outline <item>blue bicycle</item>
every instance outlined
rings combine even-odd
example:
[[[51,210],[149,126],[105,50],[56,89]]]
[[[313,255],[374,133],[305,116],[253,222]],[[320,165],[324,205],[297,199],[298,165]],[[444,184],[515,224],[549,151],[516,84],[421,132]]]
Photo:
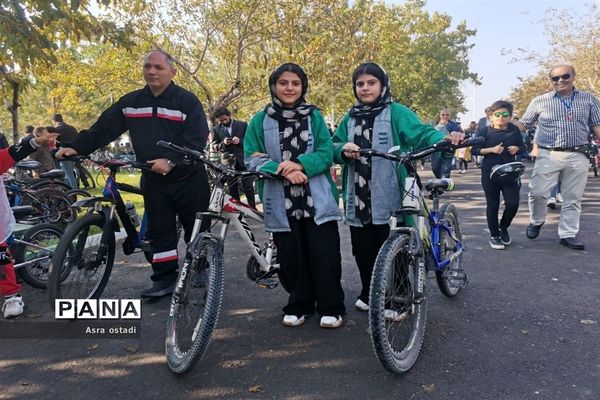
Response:
[[[439,208],[439,199],[444,191],[452,190],[454,185],[451,179],[437,179],[426,182],[424,187],[433,203],[431,208],[428,207],[420,180],[413,162],[435,152],[445,150],[452,151],[457,148],[472,146],[480,141],[477,137],[455,147],[447,141],[397,156],[393,154],[398,148],[392,148],[388,154],[369,149],[360,149],[360,155],[367,157],[380,157],[403,164],[408,172],[404,190],[402,207],[392,213],[389,221],[390,235],[381,247],[375,263],[370,286],[369,321],[372,340],[377,357],[386,369],[394,373],[403,373],[410,369],[416,361],[421,349],[426,326],[427,310],[426,280],[429,272],[434,275],[441,292],[448,297],[454,297],[468,282],[467,274],[462,267],[462,255],[464,248],[457,210],[453,204],[447,203]],[[404,223],[411,219],[414,223]]]

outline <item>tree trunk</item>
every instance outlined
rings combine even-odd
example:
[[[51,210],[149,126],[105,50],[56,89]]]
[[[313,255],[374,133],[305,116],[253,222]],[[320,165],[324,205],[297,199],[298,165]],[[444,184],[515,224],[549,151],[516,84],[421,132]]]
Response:
[[[9,110],[11,114],[12,123],[13,131],[13,144],[17,144],[19,140],[19,125],[18,110],[20,106],[19,101],[19,95],[20,83],[16,81],[10,81],[13,90],[12,103],[9,107]]]

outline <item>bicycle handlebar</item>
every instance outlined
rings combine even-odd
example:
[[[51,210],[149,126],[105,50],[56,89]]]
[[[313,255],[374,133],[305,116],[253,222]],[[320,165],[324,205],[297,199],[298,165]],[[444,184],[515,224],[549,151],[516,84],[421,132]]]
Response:
[[[467,147],[480,145],[484,143],[485,139],[481,137],[474,137],[463,142],[457,145],[453,145],[448,141],[439,142],[433,145],[396,156],[390,153],[395,152],[395,147],[392,147],[388,153],[379,152],[373,149],[359,149],[358,151],[362,156],[371,157],[375,156],[398,162],[408,162],[422,158],[439,151],[452,150]]]
[[[252,172],[248,171],[238,171],[232,168],[222,166],[214,163],[208,159],[204,153],[187,147],[178,145],[168,141],[159,140],[156,144],[160,147],[166,148],[184,155],[185,156],[194,160],[201,162],[210,168],[224,175],[238,177],[246,177],[253,176],[261,178],[270,179],[279,178],[279,175],[261,171]]]

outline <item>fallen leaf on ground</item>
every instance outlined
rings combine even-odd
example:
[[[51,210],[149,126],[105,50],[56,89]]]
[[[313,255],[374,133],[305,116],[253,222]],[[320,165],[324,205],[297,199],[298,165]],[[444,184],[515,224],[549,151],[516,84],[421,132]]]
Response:
[[[432,383],[430,384],[423,385],[424,392],[427,393],[433,393],[435,390],[435,384]]]
[[[249,387],[248,392],[253,393],[257,393],[262,391],[262,389],[263,389],[261,385],[256,384]]]
[[[589,319],[583,319],[585,320],[581,320],[580,323],[587,325],[597,324],[595,323],[597,322]]]

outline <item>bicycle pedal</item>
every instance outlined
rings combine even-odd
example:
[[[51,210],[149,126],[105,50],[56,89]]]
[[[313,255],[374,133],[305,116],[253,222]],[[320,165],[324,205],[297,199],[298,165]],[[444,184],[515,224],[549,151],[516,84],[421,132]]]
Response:
[[[256,280],[256,282],[257,286],[261,288],[272,289],[278,286],[279,283],[277,278],[263,278]]]
[[[452,270],[448,272],[449,278],[449,282],[452,286],[461,288],[465,287],[468,283],[469,281],[468,276],[465,270],[459,269],[461,270]]]

